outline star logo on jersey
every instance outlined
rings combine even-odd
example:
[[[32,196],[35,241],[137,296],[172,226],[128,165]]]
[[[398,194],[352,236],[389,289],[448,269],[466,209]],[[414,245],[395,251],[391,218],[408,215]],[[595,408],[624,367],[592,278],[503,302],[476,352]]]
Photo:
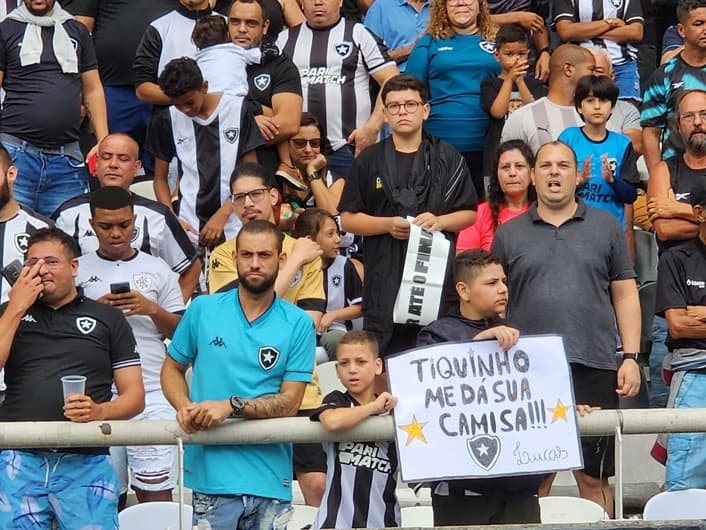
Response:
[[[303,272],[300,268],[296,273],[289,287],[292,288],[298,284],[301,280],[303,276]]]
[[[263,73],[257,76],[252,80],[255,86],[259,91],[263,91],[269,87],[271,80],[270,74]]]
[[[481,467],[486,470],[490,470],[497,461],[500,451],[501,446],[500,439],[496,436],[483,434],[479,434],[466,440],[467,444],[467,450],[474,461]]]
[[[269,370],[276,364],[278,359],[279,359],[280,353],[278,350],[273,347],[269,346],[259,348],[258,358],[260,366],[265,370]]]
[[[21,254],[25,254],[28,248],[28,244],[29,234],[25,233],[17,233],[14,237],[14,243],[16,248]]]
[[[76,318],[76,327],[82,334],[87,335],[91,333],[95,329],[96,325],[96,319],[89,317],[80,317]]]
[[[332,282],[335,287],[339,287],[341,285],[342,279],[341,275],[334,275],[332,278]]]
[[[140,234],[140,229],[136,226],[133,233],[131,240],[131,242],[134,242],[139,238]]]
[[[340,57],[344,59],[348,57],[351,53],[353,49],[353,45],[351,42],[345,41],[334,46],[335,51]]]
[[[237,141],[239,134],[239,129],[237,128],[231,127],[229,128],[224,130],[223,134],[225,138],[229,143],[233,144]]]
[[[133,277],[133,282],[139,291],[146,291],[151,287],[152,283],[152,279],[149,275],[145,274],[134,274]]]
[[[484,51],[491,54],[494,53],[495,49],[495,45],[493,42],[487,41],[482,41],[479,43],[479,47]]]

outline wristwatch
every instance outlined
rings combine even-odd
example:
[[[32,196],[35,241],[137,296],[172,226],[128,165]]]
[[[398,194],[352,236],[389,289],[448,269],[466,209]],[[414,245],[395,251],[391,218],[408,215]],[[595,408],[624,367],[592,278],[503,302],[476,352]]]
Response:
[[[321,179],[321,176],[318,171],[315,171],[308,175],[307,178],[309,182]]]
[[[631,359],[637,362],[638,360],[638,353],[622,353],[622,360]]]
[[[232,396],[229,398],[230,404],[233,410],[231,417],[241,417],[247,402],[243,399],[237,396]]]

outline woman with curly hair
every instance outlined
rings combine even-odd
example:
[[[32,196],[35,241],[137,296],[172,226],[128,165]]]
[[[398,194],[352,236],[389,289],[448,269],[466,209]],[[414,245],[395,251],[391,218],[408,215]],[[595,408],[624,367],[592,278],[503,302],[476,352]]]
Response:
[[[457,252],[469,249],[478,248],[490,250],[495,232],[500,225],[527,211],[530,205],[536,198],[535,190],[530,179],[530,170],[534,163],[534,156],[529,146],[521,140],[512,140],[502,143],[498,148],[495,164],[495,170],[491,177],[488,190],[488,201],[479,205],[475,224],[460,232],[457,243]]]
[[[422,80],[429,86],[431,111],[425,126],[430,132],[451,144],[463,155],[468,165],[479,197],[483,197],[482,166],[484,139],[488,124],[488,116],[480,106],[480,84],[485,77],[496,76],[500,73],[500,67],[493,54],[495,28],[491,22],[486,0],[436,0],[432,3],[427,33],[417,43],[408,60],[406,72]]]

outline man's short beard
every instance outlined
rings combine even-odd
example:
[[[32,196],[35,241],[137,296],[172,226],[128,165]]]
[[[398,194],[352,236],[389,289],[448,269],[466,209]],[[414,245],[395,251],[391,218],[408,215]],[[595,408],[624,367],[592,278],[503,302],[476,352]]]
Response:
[[[253,295],[259,295],[264,293],[268,291],[275,283],[276,279],[276,275],[265,279],[261,282],[263,283],[255,284],[249,281],[246,276],[239,276],[239,284],[244,290]]]
[[[692,133],[687,142],[687,148],[691,153],[702,156],[706,154],[706,133],[702,133],[695,135]]]

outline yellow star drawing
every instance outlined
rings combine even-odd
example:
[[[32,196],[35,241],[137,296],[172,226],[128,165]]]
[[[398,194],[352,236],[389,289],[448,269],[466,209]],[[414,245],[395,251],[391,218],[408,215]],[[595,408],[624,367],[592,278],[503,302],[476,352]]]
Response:
[[[551,424],[559,419],[563,419],[564,421],[568,421],[566,416],[566,412],[571,409],[563,404],[559,398],[555,408],[549,408],[547,409],[553,413]]]
[[[468,352],[469,357],[474,357],[475,353],[474,349],[472,348],[470,348]]]
[[[416,416],[413,416],[413,423],[406,425],[402,425],[398,427],[408,433],[406,444],[407,447],[415,438],[417,438],[424,443],[427,443],[426,439],[422,431],[422,429],[426,426],[428,422],[424,422],[420,423],[416,421]]]

